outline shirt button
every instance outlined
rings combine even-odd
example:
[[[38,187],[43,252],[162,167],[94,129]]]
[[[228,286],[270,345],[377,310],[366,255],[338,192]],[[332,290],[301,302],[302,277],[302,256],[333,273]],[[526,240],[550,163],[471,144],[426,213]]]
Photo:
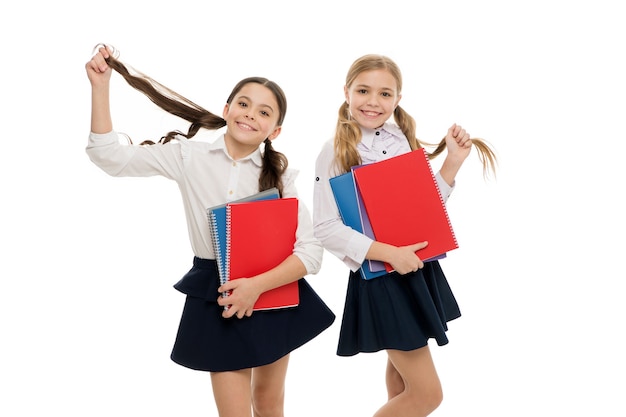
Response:
[[[233,190],[230,190],[229,193],[229,195],[232,195],[234,193]]]
[[[375,133],[377,136],[380,135],[380,131],[376,131],[376,133]]]
[[[383,154],[387,154],[387,151],[385,150],[382,151]]]
[[[237,166],[237,163],[233,161],[232,166],[235,167]]]

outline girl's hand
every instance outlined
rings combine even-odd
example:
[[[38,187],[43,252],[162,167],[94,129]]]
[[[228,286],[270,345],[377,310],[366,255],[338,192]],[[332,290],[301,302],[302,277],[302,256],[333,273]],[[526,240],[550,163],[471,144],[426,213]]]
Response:
[[[466,159],[470,152],[472,147],[472,142],[469,133],[459,125],[453,124],[448,130],[445,139],[446,145],[448,152],[448,156],[457,161],[455,162],[461,163]]]
[[[253,279],[245,278],[241,278],[226,282],[217,289],[221,293],[228,293],[227,297],[219,296],[218,301],[219,305],[227,307],[221,315],[225,318],[229,318],[235,316],[240,319],[245,316],[250,317],[253,312],[253,307],[261,292],[257,288]]]
[[[106,62],[105,59],[111,57],[111,50],[104,46],[101,46],[96,54],[86,64],[86,69],[89,80],[94,88],[95,87],[108,84],[111,76],[112,70]]]
[[[393,251],[393,255],[389,262],[395,271],[402,275],[416,271],[424,267],[424,262],[414,253],[417,251],[427,246],[429,242],[423,242],[396,248]]]

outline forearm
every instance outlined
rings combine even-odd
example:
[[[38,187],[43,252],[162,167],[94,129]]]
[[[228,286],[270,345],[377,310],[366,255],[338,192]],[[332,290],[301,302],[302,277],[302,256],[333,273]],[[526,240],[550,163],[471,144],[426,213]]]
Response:
[[[280,264],[271,270],[256,276],[254,280],[256,284],[258,284],[261,293],[281,286],[297,280],[307,275],[307,271],[302,261],[296,255],[290,255]]]
[[[391,263],[394,255],[395,246],[388,244],[376,241],[374,241],[367,252],[366,257],[367,259]]]
[[[113,129],[110,107],[109,92],[109,84],[102,86],[92,87],[91,104],[91,131],[94,133],[104,134],[112,131]]]
[[[449,186],[453,186],[456,177],[464,161],[464,159],[459,158],[448,155],[444,161],[442,165],[440,170],[440,174],[443,179]]]

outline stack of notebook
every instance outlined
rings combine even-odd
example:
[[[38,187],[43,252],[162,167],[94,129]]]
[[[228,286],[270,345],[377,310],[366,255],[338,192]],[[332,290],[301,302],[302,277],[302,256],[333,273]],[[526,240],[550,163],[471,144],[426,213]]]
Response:
[[[399,246],[405,246],[428,240],[428,246],[415,252],[424,261],[431,261],[445,257],[447,252],[459,247],[442,197],[425,150],[422,148],[417,150],[374,163],[356,166],[349,172],[330,179],[330,183],[343,223],[377,241]],[[366,260],[360,268],[363,279],[373,279],[393,270],[390,264]]]
[[[294,198],[279,198],[278,190],[274,188],[242,199],[206,209],[208,217],[221,284],[229,280],[253,277],[277,266],[293,253],[298,221],[298,200]],[[298,282],[295,281],[261,294],[254,306],[254,310],[264,310],[297,306],[299,302]]]

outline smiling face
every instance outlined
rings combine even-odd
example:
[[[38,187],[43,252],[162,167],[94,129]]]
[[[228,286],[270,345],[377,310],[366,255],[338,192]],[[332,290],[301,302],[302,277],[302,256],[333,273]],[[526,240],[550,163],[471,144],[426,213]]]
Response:
[[[354,78],[351,84],[344,87],[345,96],[348,104],[351,117],[364,128],[374,129],[379,127],[391,117],[400,100],[401,96],[398,91],[397,83],[395,77],[387,70],[381,69],[363,71]]]
[[[272,140],[277,137],[280,132],[281,128],[278,124],[280,117],[280,109],[275,95],[269,88],[251,81],[243,86],[224,107],[223,116],[227,123],[227,130],[225,134],[225,141],[229,154],[235,159],[240,159],[255,151],[266,138]]]

